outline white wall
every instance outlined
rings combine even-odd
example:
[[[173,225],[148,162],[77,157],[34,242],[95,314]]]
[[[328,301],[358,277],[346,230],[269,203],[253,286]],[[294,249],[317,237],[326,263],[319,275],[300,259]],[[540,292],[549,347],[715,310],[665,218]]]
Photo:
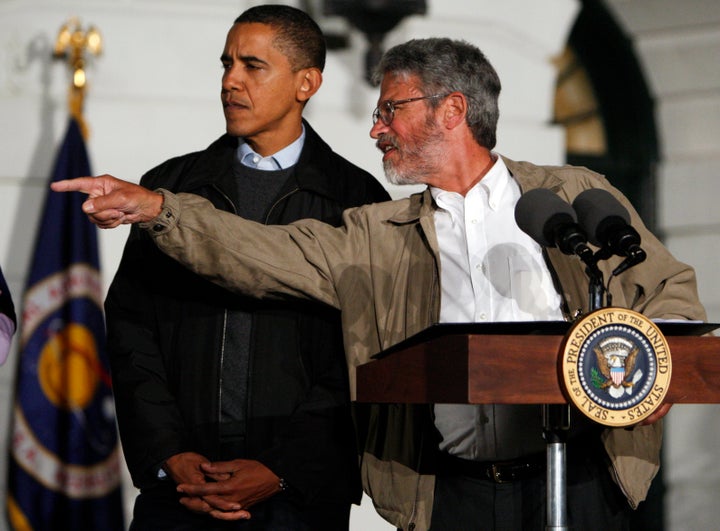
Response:
[[[144,171],[171,156],[204,147],[225,130],[218,100],[221,69],[218,60],[227,30],[236,15],[255,2],[220,0],[0,0],[0,263],[19,303],[50,166],[66,124],[67,67],[49,58],[58,27],[73,14],[98,27],[104,36],[105,53],[90,63],[86,117],[92,130],[88,145],[94,173],[111,173],[136,182]],[[665,158],[662,168],[660,221],[673,251],[684,260],[697,266],[705,302],[713,319],[720,320],[720,292],[712,275],[718,257],[720,213],[710,205],[719,186],[714,165],[720,157],[720,129],[718,117],[718,9],[716,0],[613,0],[612,5],[635,39],[659,103],[658,112]],[[387,39],[388,45],[418,36],[449,36],[465,38],[481,46],[497,69],[503,82],[498,150],[512,157],[543,163],[563,162],[563,133],[548,125],[552,114],[554,71],[548,59],[563,48],[578,6],[575,0],[428,0],[429,15],[405,20]],[[330,53],[323,88],[306,110],[308,118],[337,151],[382,179],[380,157],[367,135],[377,92],[362,82],[363,36],[353,32],[351,49]],[[718,458],[713,446],[701,443],[689,479],[674,471],[688,468],[668,466],[676,485],[671,493],[687,507],[698,506],[697,514],[714,516],[715,520],[695,520],[694,529],[709,528],[717,521],[717,504],[698,495],[690,480],[699,472],[717,490],[720,473],[711,463]],[[101,250],[105,286],[111,280],[128,230],[102,231]],[[0,371],[0,426],[7,426],[16,355]],[[392,528],[379,520],[367,501],[353,513],[353,529],[366,531]],[[702,414],[679,431],[709,437],[717,412],[701,405]],[[688,441],[671,436],[669,445],[673,461],[685,464]],[[6,441],[0,439],[0,492],[4,492]],[[407,189],[390,189],[395,196],[407,193]],[[685,414],[672,418],[681,425]]]
[[[715,200],[720,194],[720,67],[720,4],[715,0],[611,0],[615,13],[633,38],[657,105],[657,117],[661,138],[662,161],[659,167],[660,206],[658,220],[667,245],[674,254],[696,268],[701,296],[711,322],[720,322],[720,284],[716,278],[720,256],[720,213]],[[668,490],[666,497],[666,520],[669,530],[717,529],[720,516],[717,494],[720,490],[720,405],[675,405],[668,417],[665,451],[666,465],[664,472]]]

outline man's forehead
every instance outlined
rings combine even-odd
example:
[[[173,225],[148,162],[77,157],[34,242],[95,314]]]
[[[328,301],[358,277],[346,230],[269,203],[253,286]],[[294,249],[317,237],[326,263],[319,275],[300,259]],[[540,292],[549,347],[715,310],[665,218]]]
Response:
[[[414,97],[422,94],[420,87],[419,79],[415,76],[411,76],[392,73],[388,73],[383,76],[380,87],[380,93],[378,101],[383,101],[397,99],[403,99],[409,97]]]
[[[280,52],[274,45],[276,30],[269,25],[257,23],[237,23],[232,27],[228,33],[225,45],[225,52],[234,55],[246,55],[248,52],[253,53],[262,50]]]

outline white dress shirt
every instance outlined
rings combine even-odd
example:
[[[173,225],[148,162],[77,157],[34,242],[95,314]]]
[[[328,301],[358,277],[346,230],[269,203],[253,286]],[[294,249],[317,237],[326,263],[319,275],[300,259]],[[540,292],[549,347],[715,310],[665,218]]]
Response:
[[[561,299],[554,286],[539,245],[518,227],[514,218],[514,210],[521,191],[501,158],[497,157],[494,167],[464,196],[432,187],[431,192],[439,208],[434,216],[440,251],[441,277],[441,300],[440,321],[444,323],[553,320],[562,320]],[[440,448],[456,456],[477,460],[509,459],[544,449],[540,406],[463,405],[439,404],[435,406],[435,423],[443,437]]]

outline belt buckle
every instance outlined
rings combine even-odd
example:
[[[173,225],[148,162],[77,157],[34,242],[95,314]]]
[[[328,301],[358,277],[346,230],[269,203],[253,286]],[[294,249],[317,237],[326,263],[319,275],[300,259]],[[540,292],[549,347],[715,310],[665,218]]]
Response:
[[[510,481],[503,480],[503,475],[501,470],[501,466],[497,463],[493,463],[489,471],[491,475],[491,479],[496,483],[500,484],[510,482]]]

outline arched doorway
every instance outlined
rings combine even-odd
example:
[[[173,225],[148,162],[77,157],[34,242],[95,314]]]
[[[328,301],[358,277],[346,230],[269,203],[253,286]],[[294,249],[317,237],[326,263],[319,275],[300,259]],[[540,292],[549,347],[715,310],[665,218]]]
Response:
[[[555,107],[555,122],[565,127],[567,162],[574,165],[586,166],[607,176],[610,181],[627,195],[651,230],[655,228],[656,167],[659,152],[654,112],[654,103],[632,45],[602,0],[582,0],[582,8],[571,32],[565,52],[557,60],[558,72]]]

